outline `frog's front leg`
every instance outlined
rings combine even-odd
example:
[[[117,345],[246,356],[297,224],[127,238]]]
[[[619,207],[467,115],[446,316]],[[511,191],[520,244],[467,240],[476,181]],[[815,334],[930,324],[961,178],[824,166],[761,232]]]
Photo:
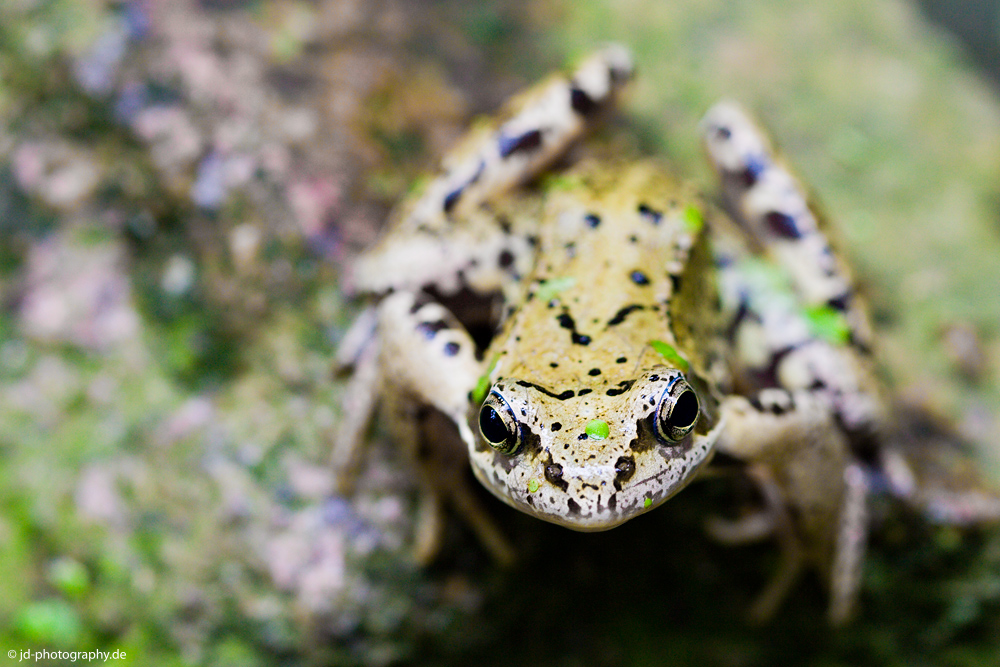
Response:
[[[409,460],[417,473],[420,494],[414,551],[418,562],[428,563],[436,553],[442,525],[442,503],[447,502],[462,516],[494,558],[502,564],[513,561],[513,550],[478,502],[467,481],[468,464],[465,446],[473,437],[466,420],[469,396],[483,370],[483,364],[476,358],[475,345],[467,331],[444,306],[414,293],[404,291],[388,295],[378,304],[369,347],[364,347],[355,364],[355,377],[365,377],[365,382],[350,385],[348,389],[359,393],[345,400],[368,407],[375,399],[365,397],[381,394],[381,411],[394,442]],[[353,443],[338,443],[336,450],[349,452]],[[360,431],[344,428],[341,433],[353,433],[359,439]],[[370,361],[372,348],[377,350],[374,365]],[[457,427],[462,442],[458,442],[452,425]],[[352,457],[342,453],[339,460],[350,461]]]
[[[774,614],[808,560],[819,566],[828,584],[831,597],[829,615],[832,623],[841,623],[849,618],[860,584],[861,564],[867,537],[867,477],[851,455],[847,437],[836,425],[833,411],[822,395],[805,391],[790,392],[780,389],[765,389],[753,400],[740,396],[727,397],[720,408],[728,426],[716,445],[720,451],[750,463],[750,471],[764,498],[764,518],[782,546],[782,562],[768,586],[755,603],[752,614],[757,620],[765,620]],[[713,533],[737,541],[742,536],[716,521]],[[756,537],[764,532],[757,522],[753,532],[746,537]]]
[[[403,290],[389,295],[379,303],[378,332],[380,343],[380,365],[386,382],[394,385],[394,389],[424,405],[436,408],[456,424],[464,441],[470,442],[474,439],[466,420],[470,393],[484,370],[482,362],[476,359],[475,343],[460,322],[443,305]]]

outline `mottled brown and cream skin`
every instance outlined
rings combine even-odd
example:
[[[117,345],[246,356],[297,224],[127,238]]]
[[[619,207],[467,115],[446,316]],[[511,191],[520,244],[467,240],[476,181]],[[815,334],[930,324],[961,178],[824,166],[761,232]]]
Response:
[[[578,530],[605,530],[653,508],[683,488],[708,459],[719,432],[717,396],[704,377],[712,346],[699,344],[719,337],[712,327],[716,304],[701,219],[689,193],[682,192],[670,176],[650,161],[623,165],[592,161],[573,170],[546,192],[540,223],[538,256],[525,296],[508,317],[485,356],[496,361],[489,378],[493,393],[500,395],[521,423],[523,446],[511,456],[494,450],[478,432],[470,451],[473,468],[480,481],[505,502],[543,518]],[[681,378],[696,388],[702,411],[695,429],[678,443],[658,439],[651,422],[663,392]],[[653,348],[652,340],[670,345],[690,366],[687,375]],[[606,439],[589,438],[585,427],[595,419],[609,425]],[[675,304],[687,301],[698,315],[674,318]],[[472,406],[473,431],[480,407]]]

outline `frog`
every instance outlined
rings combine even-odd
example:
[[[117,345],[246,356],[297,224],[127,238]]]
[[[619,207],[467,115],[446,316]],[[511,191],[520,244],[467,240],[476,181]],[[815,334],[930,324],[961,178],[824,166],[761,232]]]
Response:
[[[771,616],[807,564],[816,566],[829,584],[831,621],[845,622],[855,606],[867,532],[868,478],[862,458],[883,432],[887,409],[875,375],[869,318],[848,265],[834,248],[825,223],[808,194],[747,112],[726,100],[709,109],[700,127],[707,155],[721,182],[721,204],[711,202],[654,158],[619,155],[612,149],[581,156],[583,140],[612,113],[634,70],[632,54],[622,45],[608,45],[586,58],[569,74],[555,74],[515,97],[496,114],[481,121],[442,159],[439,171],[394,209],[382,237],[351,264],[344,278],[347,292],[370,299],[338,350],[337,364],[352,369],[331,462],[347,494],[369,422],[376,413],[419,474],[420,499],[414,551],[421,563],[434,557],[445,503],[457,509],[500,564],[513,561],[514,550],[459,475],[444,475],[427,462],[429,445],[456,436],[466,451],[458,464],[503,502],[540,519],[580,531],[605,531],[659,507],[699,476],[717,455],[739,463],[760,490],[761,508],[738,520],[710,519],[709,532],[722,541],[741,542],[773,534],[782,546],[782,564],[753,607],[756,619]]]

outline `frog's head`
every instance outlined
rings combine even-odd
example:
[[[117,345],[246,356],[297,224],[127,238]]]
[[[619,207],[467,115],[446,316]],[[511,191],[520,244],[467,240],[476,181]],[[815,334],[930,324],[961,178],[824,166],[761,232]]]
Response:
[[[471,421],[475,433],[469,447],[474,471],[483,484],[508,504],[546,520],[585,532],[609,529],[657,506],[683,488],[708,459],[720,430],[711,410],[704,409],[708,396],[700,398],[693,385],[700,384],[676,369],[656,365],[633,379],[599,389],[587,387],[559,392],[516,378],[502,378],[494,384]]]

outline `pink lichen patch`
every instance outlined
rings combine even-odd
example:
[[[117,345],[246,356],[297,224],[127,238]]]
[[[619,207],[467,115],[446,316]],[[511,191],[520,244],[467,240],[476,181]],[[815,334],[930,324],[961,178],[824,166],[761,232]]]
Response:
[[[140,320],[132,304],[129,282],[122,270],[122,251],[118,244],[74,244],[63,235],[51,237],[33,245],[29,251],[24,293],[20,309],[20,323],[25,336],[46,342],[70,343],[93,350],[107,350],[119,343],[133,338],[138,334]]]
[[[15,149],[12,163],[15,178],[22,189],[39,197],[49,205],[62,210],[69,210],[79,205],[91,195],[101,180],[102,168],[87,151],[62,141],[40,142],[25,142]]]
[[[104,464],[92,464],[83,470],[78,481],[74,498],[79,515],[85,519],[107,525],[120,525],[124,522],[126,514],[125,506],[119,491],[119,476],[116,470]]]

